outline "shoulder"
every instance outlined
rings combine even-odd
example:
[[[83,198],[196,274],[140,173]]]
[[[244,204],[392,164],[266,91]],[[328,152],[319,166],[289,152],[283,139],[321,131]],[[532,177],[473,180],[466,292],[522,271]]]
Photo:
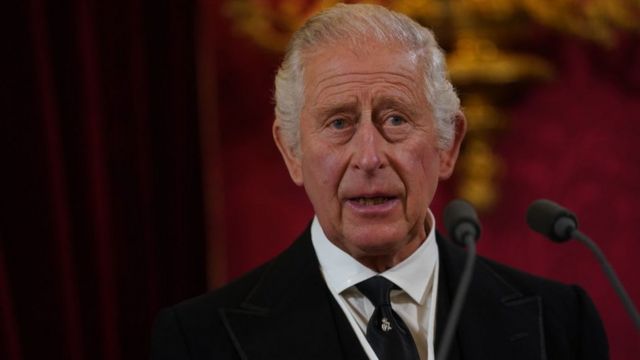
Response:
[[[541,304],[545,310],[544,317],[553,320],[557,320],[566,323],[577,323],[577,317],[589,314],[597,317],[597,313],[594,306],[586,292],[579,285],[568,284],[534,275],[488,259],[480,257],[478,261],[478,266],[484,267],[493,273],[495,280],[503,284],[512,288],[515,293],[525,297],[535,296],[540,298]]]
[[[237,355],[231,338],[228,337],[222,318],[219,313],[221,309],[239,307],[269,267],[271,262],[261,266],[223,287],[205,294],[186,300],[173,306],[162,309],[158,314],[152,331],[151,352],[151,359],[155,360],[184,359],[193,359],[206,358],[205,354],[217,353],[221,359],[235,359]]]
[[[272,260],[245,274],[220,288],[199,296],[181,302],[171,307],[183,317],[197,319],[217,311],[220,308],[239,306],[249,295],[252,290],[269,269],[273,262]]]
[[[253,311],[256,303],[269,302],[275,298],[274,294],[284,293],[283,289],[288,289],[292,280],[305,281],[314,268],[320,277],[309,235],[308,229],[286,250],[273,259],[217,290],[189,299],[160,311],[154,325],[152,337],[152,359],[156,360],[209,358],[211,354],[216,354],[219,359],[236,359],[238,355],[234,342],[223,314],[226,311],[242,312]]]
[[[608,343],[603,324],[593,303],[588,295],[580,286],[567,284],[533,275],[496,262],[485,258],[479,258],[478,265],[492,272],[496,280],[512,288],[515,295],[520,293],[521,297],[514,298],[516,303],[519,299],[538,299],[540,310],[540,324],[544,329],[547,353],[560,355],[566,358],[571,358],[571,354],[581,359],[608,359]],[[568,349],[572,349],[570,353]]]
[[[578,286],[564,284],[560,282],[536,276],[479,256],[476,261],[461,320],[467,328],[473,330],[474,336],[467,345],[472,346],[478,342],[491,343],[497,335],[511,339],[527,333],[530,339],[538,340],[544,352],[551,358],[576,359],[608,359],[608,345],[603,325],[593,303],[585,291]],[[443,239],[438,239],[441,267],[441,279],[445,281],[439,288],[451,293],[456,289],[466,260],[466,254],[464,250]],[[483,325],[488,325],[493,331],[487,332]],[[478,346],[486,351],[486,346]],[[440,301],[441,296],[439,291],[438,296]],[[493,344],[499,348],[499,343]]]
[[[265,281],[272,287],[286,284],[292,274],[310,262],[310,258],[315,256],[312,247],[308,228],[288,248],[274,258],[220,288],[210,292],[184,301],[168,309],[174,312],[184,321],[190,323],[200,322],[216,317],[220,308],[237,308],[243,305]]]
[[[514,288],[514,290],[525,295],[543,295],[554,299],[558,298],[562,299],[568,296],[578,288],[577,286],[568,285],[561,282],[552,280],[531,274],[483,257],[478,257],[478,266],[484,267],[493,273],[496,280]]]
[[[475,264],[474,275],[474,281],[480,282],[481,288],[486,288],[490,286],[500,289],[500,293],[524,296],[539,296],[546,302],[553,303],[559,306],[563,304],[569,305],[587,295],[582,289],[575,285],[569,285],[556,281],[531,274],[495,261],[482,256],[478,256]],[[466,251],[441,238],[438,242],[440,255],[452,282],[457,283],[466,259]]]

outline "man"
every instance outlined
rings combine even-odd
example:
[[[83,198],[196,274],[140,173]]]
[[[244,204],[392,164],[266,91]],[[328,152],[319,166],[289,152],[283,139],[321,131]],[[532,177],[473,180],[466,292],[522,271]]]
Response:
[[[466,129],[466,121],[459,107],[459,100],[446,76],[445,60],[430,31],[402,15],[371,5],[338,5],[313,17],[295,34],[276,78],[276,117],[272,133],[294,183],[305,188],[316,214],[310,226],[291,247],[273,260],[220,290],[188,301],[161,312],[154,330],[152,357],[158,359],[435,359],[436,349],[464,263],[464,251],[437,237],[434,218],[429,210],[438,182],[451,176]],[[607,359],[607,340],[595,309],[583,290],[536,278],[480,258],[477,264],[451,352],[450,359]]]

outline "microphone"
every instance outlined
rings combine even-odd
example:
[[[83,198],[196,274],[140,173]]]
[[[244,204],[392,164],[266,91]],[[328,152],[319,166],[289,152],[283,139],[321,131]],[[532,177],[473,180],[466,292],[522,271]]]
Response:
[[[460,199],[452,200],[445,208],[444,213],[444,224],[449,234],[454,242],[461,246],[468,246],[467,237],[471,237],[471,242],[475,243],[480,234],[480,227],[477,215],[473,207],[467,202]]]
[[[541,199],[533,202],[528,208],[526,218],[527,223],[531,229],[546,236],[555,242],[561,243],[571,239],[573,231],[577,230],[578,225],[576,216],[568,210],[549,200]]]
[[[640,316],[634,305],[604,254],[594,241],[578,230],[578,226],[577,217],[573,213],[559,205],[547,199],[540,199],[535,201],[529,206],[526,216],[526,220],[530,228],[535,231],[544,235],[555,242],[562,243],[574,238],[581,242],[591,250],[598,260],[606,276],[624,305],[625,309],[629,314],[637,329],[640,329]]]
[[[476,256],[476,242],[480,235],[480,226],[477,215],[473,207],[464,200],[457,199],[452,201],[445,207],[444,214],[444,223],[451,238],[455,243],[462,246],[466,246],[467,252],[465,265],[455,295],[444,332],[439,344],[436,360],[445,360],[448,355],[460,315],[473,274],[473,268]]]

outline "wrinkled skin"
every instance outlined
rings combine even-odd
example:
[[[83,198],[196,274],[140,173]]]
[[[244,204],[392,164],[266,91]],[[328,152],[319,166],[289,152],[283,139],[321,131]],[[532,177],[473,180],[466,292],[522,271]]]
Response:
[[[456,135],[450,149],[439,149],[437,143],[438,136],[430,107],[425,95],[423,82],[415,55],[399,47],[390,47],[370,41],[357,48],[339,45],[325,46],[306,56],[304,78],[304,103],[300,120],[300,147],[298,151],[284,142],[278,122],[274,122],[274,137],[294,182],[305,189],[317,215],[319,222],[330,241],[365,265],[379,272],[391,267],[408,257],[424,240],[430,225],[427,220],[427,211],[440,180],[448,178],[452,173],[466,127],[464,116],[460,112],[456,117]]]

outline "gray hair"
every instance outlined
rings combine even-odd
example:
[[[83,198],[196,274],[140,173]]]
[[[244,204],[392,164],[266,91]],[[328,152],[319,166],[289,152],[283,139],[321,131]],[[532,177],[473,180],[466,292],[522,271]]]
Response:
[[[299,151],[299,124],[301,111],[304,104],[304,86],[303,82],[304,64],[304,55],[321,45],[334,44],[341,41],[349,41],[355,44],[362,43],[363,38],[374,39],[379,42],[399,44],[416,54],[421,61],[417,61],[424,69],[425,95],[434,116],[438,133],[438,148],[447,150],[451,145],[454,134],[454,122],[456,114],[460,108],[460,101],[452,85],[447,77],[445,58],[431,31],[415,22],[405,15],[391,11],[381,6],[364,4],[339,4],[313,16],[293,35],[275,80],[275,117],[282,130],[285,143],[297,152]]]

